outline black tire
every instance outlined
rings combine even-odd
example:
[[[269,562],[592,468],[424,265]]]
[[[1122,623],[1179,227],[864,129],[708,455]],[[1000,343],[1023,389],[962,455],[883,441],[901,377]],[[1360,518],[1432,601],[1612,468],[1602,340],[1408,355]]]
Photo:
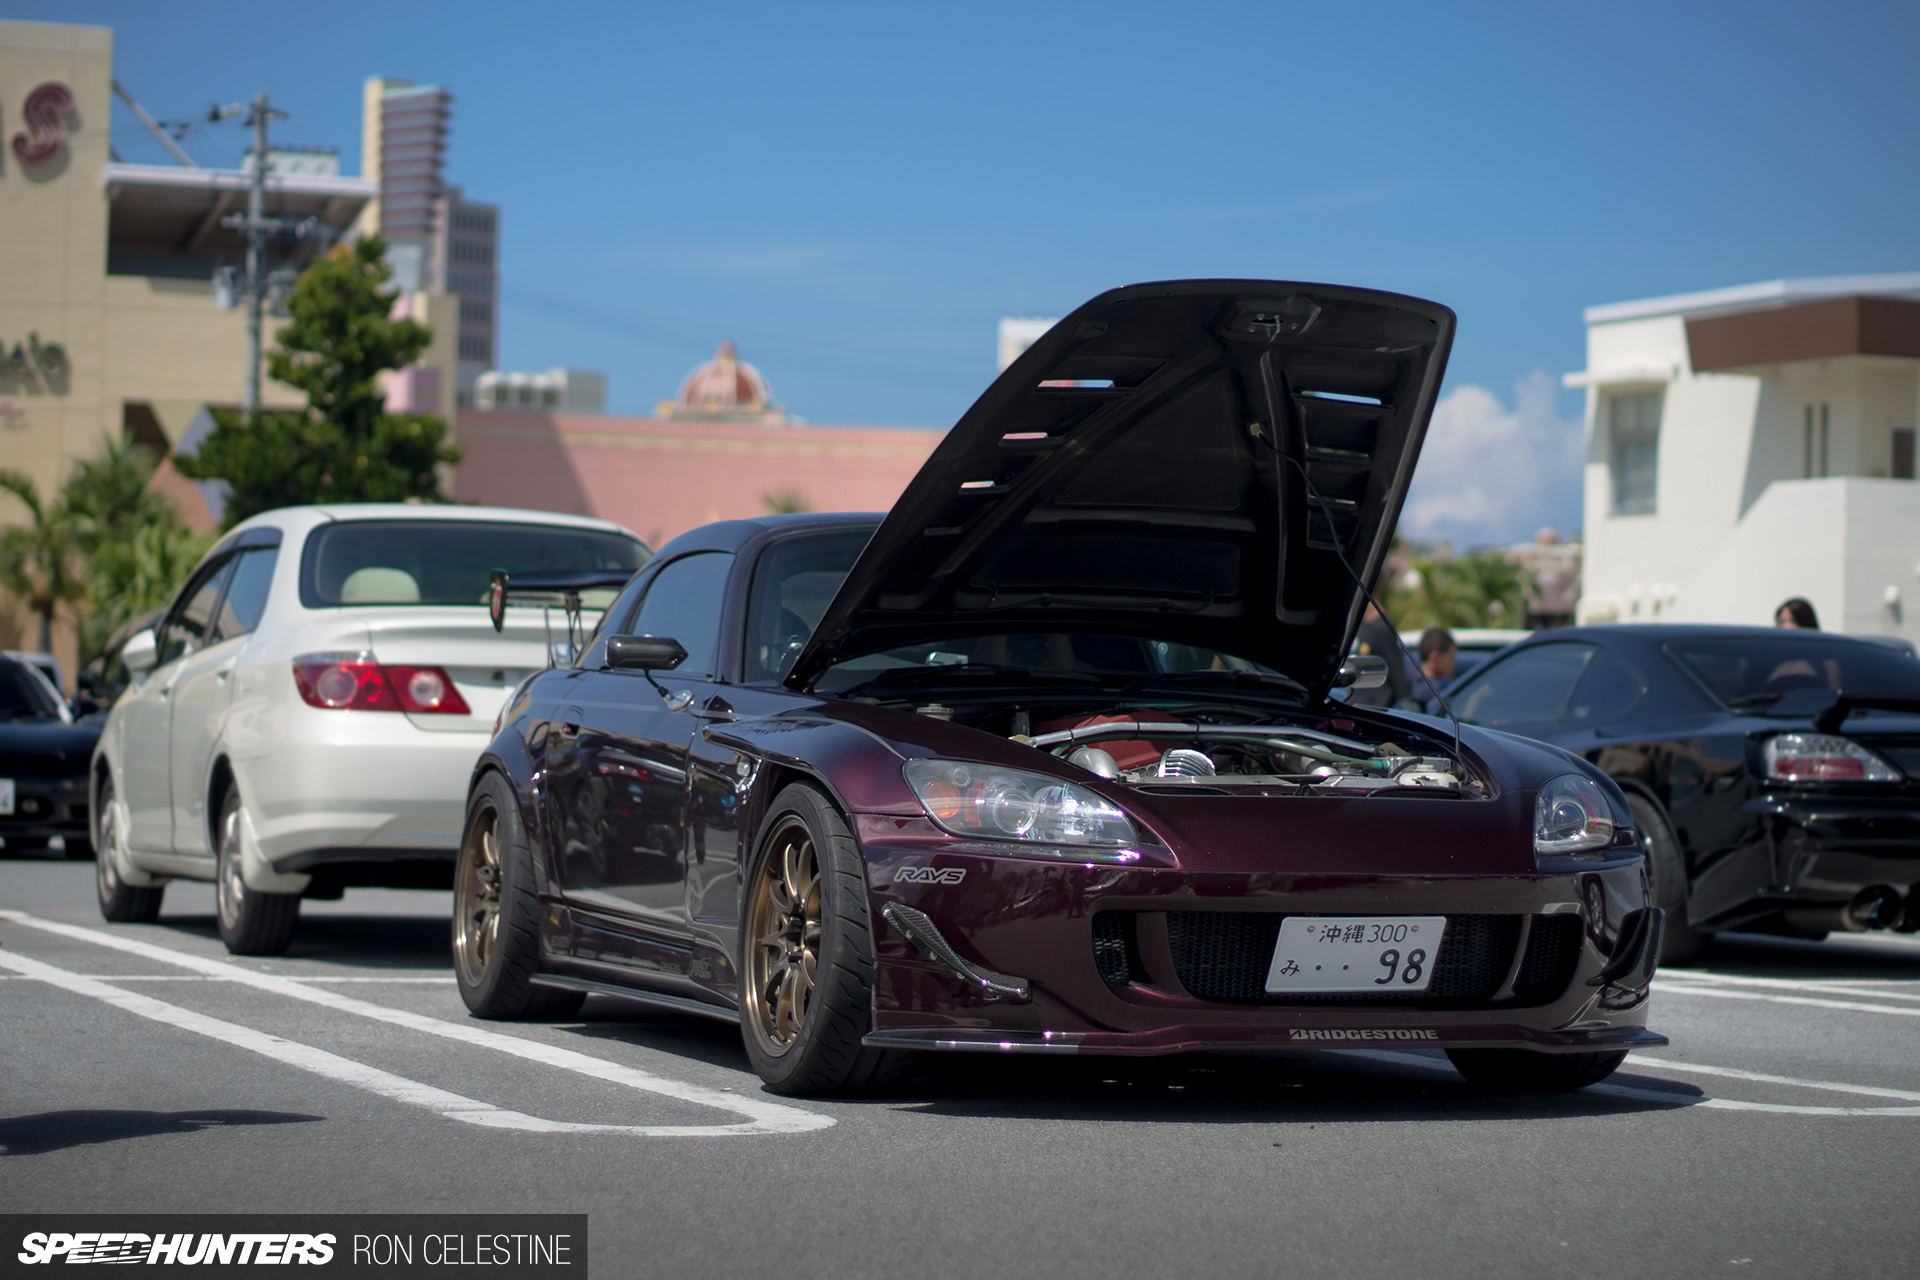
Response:
[[[795,783],[776,795],[758,834],[743,896],[738,964],[743,1042],[752,1066],[772,1092],[800,1096],[843,1096],[886,1092],[906,1085],[918,1055],[863,1047],[872,1019],[873,939],[861,856],[846,821],[825,795],[810,786]]]
[[[532,981],[540,972],[538,927],[540,912],[532,854],[513,789],[502,775],[489,771],[472,790],[456,871],[452,946],[455,975],[463,1001],[475,1016],[493,1020],[563,1020],[576,1015],[584,1001],[584,993],[539,986]]]
[[[92,843],[83,837],[69,835],[63,838],[66,859],[74,861],[90,861],[94,859],[95,853]]]
[[[246,886],[241,873],[240,808],[241,798],[236,786],[229,785],[222,800],[219,822],[215,829],[217,839],[215,892],[218,933],[232,955],[282,955],[288,948],[296,930],[301,899],[299,894],[267,893]]]
[[[1659,963],[1664,966],[1685,964],[1703,955],[1712,941],[1712,932],[1693,929],[1687,922],[1687,880],[1683,857],[1675,834],[1658,805],[1635,791],[1627,791],[1627,799],[1646,852],[1654,905],[1665,910],[1665,923]]]
[[[96,888],[101,915],[111,923],[151,923],[157,919],[163,900],[164,886],[140,887],[126,884],[119,875],[112,856],[120,841],[112,781],[108,779],[102,783],[97,801],[97,840],[94,845],[96,869]]]
[[[1492,1092],[1519,1093],[1567,1092],[1598,1083],[1612,1074],[1627,1057],[1624,1051],[1593,1053],[1550,1054],[1528,1050],[1490,1049],[1464,1049],[1446,1051],[1455,1068],[1475,1087]]]

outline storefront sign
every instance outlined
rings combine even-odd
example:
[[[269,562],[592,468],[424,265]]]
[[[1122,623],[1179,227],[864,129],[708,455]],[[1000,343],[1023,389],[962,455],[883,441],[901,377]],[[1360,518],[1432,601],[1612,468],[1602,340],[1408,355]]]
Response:
[[[58,393],[66,391],[71,368],[64,346],[59,343],[42,343],[36,332],[31,332],[24,342],[15,341],[9,351],[4,340],[0,338],[0,385],[33,389],[31,384],[37,379],[45,390]]]
[[[32,90],[26,98],[22,113],[25,130],[13,136],[12,148],[22,162],[33,163],[51,158],[66,141],[65,117],[77,111],[77,104],[68,86],[59,82],[46,82]]]

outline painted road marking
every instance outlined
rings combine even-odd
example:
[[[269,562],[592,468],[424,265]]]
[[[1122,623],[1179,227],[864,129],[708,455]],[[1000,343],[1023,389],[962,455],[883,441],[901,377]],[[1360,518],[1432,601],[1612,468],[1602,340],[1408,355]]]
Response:
[[[1654,986],[1656,993],[1667,996],[1679,995],[1752,1001],[1880,1014],[1886,1016],[1920,1017],[1920,1008],[1908,1008],[1798,996],[1768,994],[1759,992],[1718,989],[1709,986],[1656,982]]]
[[[305,983],[349,984],[452,985],[456,980],[450,977],[395,977],[331,976],[301,975],[298,980]],[[85,976],[108,982],[215,982],[231,980],[231,975],[169,974],[90,974]],[[0,975],[0,981],[30,981],[24,974]]]
[[[1657,980],[1660,984],[1696,984],[1763,987],[1812,992],[1820,994],[1849,995],[1880,999],[1920,1002],[1920,991],[1905,991],[1888,988],[1842,984],[1827,980],[1775,979],[1683,971],[1679,972],[1662,972]],[[1912,980],[1891,980],[1908,983]]]
[[[1744,1101],[1643,1089],[1604,1081],[1574,1092],[1663,1103],[1669,1106],[1813,1116],[1920,1117],[1920,1105],[1901,1107],[1830,1107]],[[1920,1093],[1907,1091],[1769,1075],[1631,1054],[1628,1062],[1636,1068],[1660,1067],[1817,1090],[1920,1101]],[[1392,1050],[1335,1050],[1343,1054],[1454,1074],[1455,1069],[1445,1060]]]
[[[698,1086],[567,1049],[372,1003],[270,974],[262,974],[146,942],[11,911],[0,911],[0,919],[219,977],[268,992],[517,1057],[643,1091],[748,1117],[748,1123],[716,1126],[566,1126],[559,1122],[535,1121],[545,1132],[620,1132],[646,1136],[724,1136],[806,1132],[833,1126],[833,1118],[757,1097]],[[16,962],[26,958],[0,953],[0,966],[25,974]],[[149,999],[100,984],[101,988],[133,1001]],[[267,1044],[278,1038],[235,1026]],[[75,981],[97,981],[74,974]]]

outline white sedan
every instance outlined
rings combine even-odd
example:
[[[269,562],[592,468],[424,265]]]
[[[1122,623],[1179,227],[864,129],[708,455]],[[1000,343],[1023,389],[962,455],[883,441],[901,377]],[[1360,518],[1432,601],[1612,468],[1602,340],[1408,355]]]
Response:
[[[236,954],[278,954],[291,942],[301,897],[335,898],[351,886],[448,887],[460,838],[469,777],[508,694],[525,676],[546,666],[566,633],[560,610],[515,603],[497,634],[486,607],[491,569],[637,571],[651,554],[634,534],[610,522],[483,506],[343,505],[275,509],[239,525],[205,557],[157,625],[130,638],[121,653],[133,680],[109,716],[92,764],[92,805],[100,908],[109,921],[152,921],[171,877],[215,882],[221,939]]]

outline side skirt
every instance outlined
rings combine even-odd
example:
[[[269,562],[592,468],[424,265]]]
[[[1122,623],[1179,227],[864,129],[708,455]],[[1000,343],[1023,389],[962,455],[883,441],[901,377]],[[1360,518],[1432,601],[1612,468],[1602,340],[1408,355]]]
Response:
[[[628,1000],[651,1006],[714,1019],[732,1025],[738,1025],[738,1011],[687,998],[569,976],[541,973],[531,979],[534,985]]]

